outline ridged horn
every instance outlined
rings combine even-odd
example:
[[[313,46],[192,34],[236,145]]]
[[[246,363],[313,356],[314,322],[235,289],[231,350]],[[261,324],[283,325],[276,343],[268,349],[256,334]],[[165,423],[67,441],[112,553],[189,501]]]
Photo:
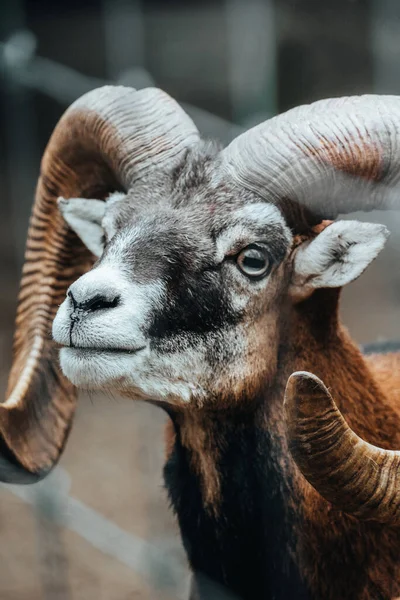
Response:
[[[334,219],[341,213],[363,210],[398,208],[400,204],[400,193],[395,189],[400,177],[400,146],[399,142],[400,98],[392,96],[367,96],[321,100],[310,105],[298,107],[265,122],[238,136],[221,154],[222,170],[239,185],[256,193],[265,199],[279,206],[286,215],[291,225],[300,228],[304,225],[314,224],[324,219]]]
[[[285,417],[289,447],[295,461],[305,478],[323,497],[337,508],[360,519],[371,520],[400,525],[400,452],[381,449],[370,444],[363,440],[349,427],[322,381],[312,374],[305,372],[295,372],[288,380],[285,396]]]
[[[43,158],[29,229],[17,311],[13,361],[6,400],[0,407],[0,480],[11,482],[31,482],[43,477],[58,460],[70,429],[76,402],[76,391],[59,371],[57,350],[51,338],[51,323],[69,285],[89,267],[93,259],[65,223],[57,209],[57,197],[74,197],[103,198],[112,191],[129,189],[139,179],[154,169],[168,171],[176,167],[186,150],[198,140],[199,134],[193,123],[176,102],[161,90],[147,89],[137,92],[133,89],[107,86],[88,93],[74,103],[60,120],[51,138]]]

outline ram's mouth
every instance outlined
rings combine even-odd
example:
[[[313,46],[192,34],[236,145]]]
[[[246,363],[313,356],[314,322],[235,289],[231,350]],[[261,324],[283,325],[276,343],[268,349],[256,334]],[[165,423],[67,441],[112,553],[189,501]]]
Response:
[[[69,345],[61,345],[60,343],[59,348],[62,349],[67,349],[76,351],[78,353],[87,354],[85,353],[98,354],[135,354],[145,349],[147,346],[136,347],[138,348],[102,347],[92,347]]]

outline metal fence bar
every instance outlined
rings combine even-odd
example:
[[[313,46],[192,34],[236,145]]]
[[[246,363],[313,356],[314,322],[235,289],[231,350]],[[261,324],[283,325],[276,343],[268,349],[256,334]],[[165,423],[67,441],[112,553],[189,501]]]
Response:
[[[400,51],[399,23],[400,19],[400,3],[396,0],[373,0],[371,4],[371,25],[370,29],[371,33],[372,58],[373,62],[373,72],[374,92],[382,94],[400,94],[400,65],[399,61]]]
[[[142,577],[154,588],[165,592],[165,599],[186,599],[189,585],[188,572],[185,565],[166,552],[139,537],[125,531],[93,509],[89,507],[79,500],[69,495],[70,481],[69,476],[64,469],[58,467],[43,481],[31,486],[0,484],[0,489],[10,492],[25,502],[35,506],[40,506],[41,517],[56,525],[58,530],[64,527],[76,533],[101,552],[116,559]],[[51,498],[51,506],[47,503]],[[66,570],[61,575],[66,576]]]
[[[70,104],[80,96],[93,89],[108,84],[116,84],[127,85],[140,89],[144,87],[155,85],[154,80],[149,72],[141,67],[132,67],[120,73],[117,80],[102,79],[88,76],[50,59],[35,55],[35,39],[31,31],[25,30],[14,33],[6,42],[0,42],[0,66],[10,80],[25,88],[36,90],[57,100],[61,105],[66,106]],[[203,135],[218,138],[224,143],[228,143],[243,131],[242,127],[215,115],[205,110],[187,103],[182,103],[183,107],[193,119]]]
[[[243,126],[251,126],[273,116],[276,112],[277,104],[276,96],[277,92],[276,77],[276,38],[275,15],[273,0],[226,0],[226,17],[228,37],[230,90],[232,106],[233,120]]]
[[[105,35],[106,61],[106,66],[107,76],[112,80],[117,80],[120,75],[134,67],[143,68],[145,63],[145,29],[143,20],[142,5],[141,0],[102,0],[102,12]]]

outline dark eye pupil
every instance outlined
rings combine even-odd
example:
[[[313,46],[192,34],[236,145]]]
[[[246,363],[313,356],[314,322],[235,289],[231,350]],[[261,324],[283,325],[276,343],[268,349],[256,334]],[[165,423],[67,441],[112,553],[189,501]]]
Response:
[[[249,256],[245,256],[242,263],[244,267],[251,269],[258,270],[263,268],[265,264],[265,259],[260,257],[251,256],[247,255]]]

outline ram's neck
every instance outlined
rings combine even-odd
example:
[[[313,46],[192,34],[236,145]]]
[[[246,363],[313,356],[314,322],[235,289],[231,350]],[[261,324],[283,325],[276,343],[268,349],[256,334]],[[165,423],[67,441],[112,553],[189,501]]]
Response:
[[[264,408],[260,405],[256,410],[191,414],[179,415],[174,418],[175,438],[164,472],[166,484],[173,507],[178,517],[183,541],[193,570],[198,591],[193,597],[210,600],[226,598],[252,599],[257,598],[283,600],[288,598],[305,599],[309,597],[304,590],[291,555],[290,544],[293,539],[293,528],[291,502],[291,482],[282,459],[281,442],[266,421]]]

